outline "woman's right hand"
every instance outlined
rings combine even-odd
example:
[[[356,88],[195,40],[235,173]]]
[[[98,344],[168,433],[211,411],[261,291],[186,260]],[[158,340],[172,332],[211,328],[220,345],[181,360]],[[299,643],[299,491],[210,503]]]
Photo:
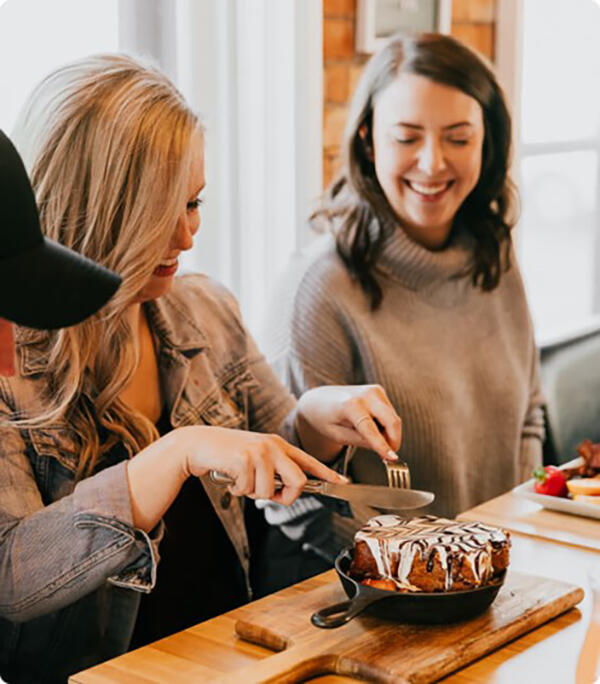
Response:
[[[305,452],[287,442],[281,436],[218,427],[202,426],[188,426],[177,431],[186,431],[186,472],[191,475],[200,476],[214,469],[226,474],[236,482],[228,488],[234,496],[246,496],[256,499],[269,499],[285,505],[291,504],[301,493],[308,473],[322,480],[335,483],[348,482],[345,478]],[[279,475],[284,487],[275,492],[274,474]]]
[[[300,494],[306,481],[305,472],[328,482],[345,483],[346,479],[303,451],[293,446],[277,435],[208,426],[186,426],[171,431],[144,449],[128,462],[128,475],[134,525],[145,531],[151,530],[171,504],[188,476],[201,476],[213,469],[226,474],[235,481],[228,489],[236,496],[246,496],[257,499],[269,499],[289,506]],[[275,493],[274,474],[280,475],[284,487]]]

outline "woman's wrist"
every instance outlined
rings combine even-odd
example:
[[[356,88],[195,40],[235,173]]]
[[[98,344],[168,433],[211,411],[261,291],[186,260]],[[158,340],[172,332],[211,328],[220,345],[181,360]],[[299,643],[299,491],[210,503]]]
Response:
[[[178,478],[182,485],[192,474],[191,458],[193,451],[194,438],[192,426],[186,426],[170,432],[160,439],[165,440],[164,446],[170,453],[173,458],[173,464],[178,472]]]
[[[323,435],[313,427],[310,421],[303,412],[300,399],[296,413],[295,422],[295,429],[302,449],[313,456],[325,463],[329,463],[337,457],[345,445],[335,442]]]
[[[187,456],[188,449],[181,448],[181,442],[176,438],[174,430],[148,446],[128,462],[127,470],[134,525],[147,532],[154,527],[168,508],[189,476]]]

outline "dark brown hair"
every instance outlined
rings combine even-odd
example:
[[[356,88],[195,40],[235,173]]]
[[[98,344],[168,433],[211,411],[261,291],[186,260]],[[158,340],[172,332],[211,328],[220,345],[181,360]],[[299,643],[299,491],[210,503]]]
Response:
[[[337,249],[346,266],[370,299],[372,309],[377,309],[382,299],[382,291],[374,272],[385,238],[397,224],[397,220],[378,182],[371,154],[373,109],[376,98],[400,73],[417,74],[460,90],[476,100],[483,110],[484,132],[481,173],[477,184],[457,211],[452,232],[459,227],[471,235],[474,243],[472,266],[469,272],[474,285],[487,292],[498,285],[502,272],[509,268],[510,235],[516,203],[516,192],[508,176],[511,142],[511,120],[502,91],[491,70],[474,52],[452,37],[440,34],[403,35],[394,36],[367,64],[354,94],[346,127],[342,149],[344,165],[340,173],[325,192],[320,206],[313,215],[312,220],[325,220],[335,225]]]

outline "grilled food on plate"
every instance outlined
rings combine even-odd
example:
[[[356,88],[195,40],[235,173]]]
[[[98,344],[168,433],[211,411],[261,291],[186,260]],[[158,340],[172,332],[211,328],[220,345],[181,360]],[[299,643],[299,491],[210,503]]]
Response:
[[[588,438],[578,445],[577,451],[582,460],[580,465],[570,468],[557,468],[553,466],[539,467],[535,469],[533,474],[535,479],[534,488],[536,493],[553,496],[566,497],[586,503],[600,504],[600,444],[591,442]]]

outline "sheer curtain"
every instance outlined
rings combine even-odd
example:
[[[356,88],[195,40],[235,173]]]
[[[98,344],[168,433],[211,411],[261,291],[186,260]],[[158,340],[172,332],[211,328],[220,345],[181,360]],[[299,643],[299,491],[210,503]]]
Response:
[[[202,211],[202,227],[193,250],[183,258],[183,269],[208,273],[225,283],[239,298],[246,321],[254,333],[259,332],[273,285],[292,254],[308,240],[305,219],[321,189],[322,7],[320,0],[120,0],[120,44],[123,51],[151,54],[178,85],[206,125],[206,201]]]

